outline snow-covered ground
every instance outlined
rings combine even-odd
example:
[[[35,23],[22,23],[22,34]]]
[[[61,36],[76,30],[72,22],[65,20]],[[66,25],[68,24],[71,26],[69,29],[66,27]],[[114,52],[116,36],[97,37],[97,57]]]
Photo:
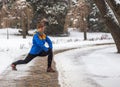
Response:
[[[99,55],[99,52],[95,52],[97,48],[98,49],[102,49],[106,46],[98,47],[92,47],[96,44],[113,43],[114,43],[110,34],[108,33],[88,33],[88,40],[84,41],[83,38],[83,33],[80,33],[76,31],[71,31],[69,37],[49,37],[52,39],[53,45],[53,49],[54,51],[73,48],[77,48],[79,49],[69,51],[64,53],[57,54],[55,57],[55,60],[57,64],[57,68],[59,72],[59,80],[62,87],[80,87],[79,85],[80,82],[82,87],[88,87],[89,83],[85,85],[83,83],[85,83],[91,79],[99,83],[97,84],[103,83],[101,79],[105,79],[103,78],[96,78],[99,77],[105,77],[106,79],[110,79],[117,73],[117,69],[119,74],[119,68],[115,68],[115,66],[118,65],[119,61],[117,61],[119,56],[120,55],[116,54],[116,48],[112,46],[108,46],[109,47],[113,49],[103,50],[101,50]],[[32,36],[27,36],[27,38],[26,39],[22,39],[22,36],[16,36],[16,34],[19,34],[17,29],[8,29],[0,29],[0,42],[1,40],[0,47],[0,56],[1,54],[0,61],[0,73],[2,73],[6,68],[8,66],[16,59],[20,57],[22,55],[26,55],[29,51],[32,45]],[[109,69],[111,74],[108,74],[106,70],[107,68]],[[116,69],[116,72],[115,70],[114,75],[112,75],[112,70]],[[9,39],[7,39],[7,31],[9,34]],[[84,77],[86,78],[90,77],[90,79],[87,79],[84,81]],[[114,87],[112,86],[105,86],[108,87]],[[32,33],[35,31],[29,31]],[[118,62],[115,64],[114,60],[115,61]],[[104,66],[105,64],[107,65],[105,68]],[[94,53],[97,54],[95,57]],[[95,86],[91,86],[89,87],[94,87]],[[107,63],[103,63],[106,61]],[[108,68],[108,64],[110,67]],[[94,66],[98,66],[97,68]],[[98,72],[98,70],[100,71],[102,72]],[[101,66],[101,67],[99,66],[100,64]],[[93,69],[96,68],[95,70]],[[118,76],[117,74],[116,77]],[[93,56],[94,54],[94,58]],[[110,60],[109,58],[110,56]]]
[[[86,47],[77,49],[64,52],[56,55],[55,58],[57,70],[59,71],[59,81],[61,85],[61,87],[120,87],[120,66],[120,54],[115,53],[117,52],[117,51],[114,45],[108,45],[106,46],[100,46]]]

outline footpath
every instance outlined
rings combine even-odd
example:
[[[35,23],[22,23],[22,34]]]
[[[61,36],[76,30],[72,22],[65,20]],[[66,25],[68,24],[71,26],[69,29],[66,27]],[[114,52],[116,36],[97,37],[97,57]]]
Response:
[[[60,87],[59,83],[58,82],[58,74],[57,70],[55,73],[46,72],[47,66],[47,57],[38,57],[34,59],[29,63],[25,65],[18,65],[17,68],[19,70],[15,71],[12,71],[10,65],[0,76],[0,87]],[[56,70],[55,66],[55,62],[53,61],[52,65],[55,70]],[[25,54],[24,56],[21,56],[21,58],[24,58]]]

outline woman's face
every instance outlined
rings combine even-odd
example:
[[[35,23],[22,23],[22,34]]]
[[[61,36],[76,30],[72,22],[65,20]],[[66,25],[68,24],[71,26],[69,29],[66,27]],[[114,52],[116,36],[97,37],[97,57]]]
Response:
[[[38,32],[44,32],[45,28],[45,26],[38,28]]]

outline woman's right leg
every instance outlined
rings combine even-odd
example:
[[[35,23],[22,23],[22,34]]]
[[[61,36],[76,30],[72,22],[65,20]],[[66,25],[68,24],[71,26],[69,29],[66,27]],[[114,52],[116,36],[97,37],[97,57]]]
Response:
[[[24,60],[18,60],[18,61],[11,63],[16,65],[21,64],[25,64],[29,62],[34,58],[36,57],[36,55],[28,54]]]
[[[16,70],[16,65],[21,64],[25,64],[29,62],[37,56],[37,55],[28,54],[26,58],[23,60],[19,60],[15,62],[13,62],[11,66],[13,70]]]

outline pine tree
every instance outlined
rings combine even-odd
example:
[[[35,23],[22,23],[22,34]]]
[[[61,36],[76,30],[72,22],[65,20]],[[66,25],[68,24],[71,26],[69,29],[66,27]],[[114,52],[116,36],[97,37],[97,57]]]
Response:
[[[51,35],[59,34],[63,33],[64,28],[65,18],[67,11],[68,4],[67,1],[63,0],[28,0],[26,1],[30,2],[33,7],[34,15],[33,23],[31,24],[33,24],[32,27],[35,28],[36,28],[36,26],[37,22],[43,18],[47,18],[49,22],[49,26],[47,27],[46,32],[48,34],[53,34]]]
[[[88,27],[89,25],[89,30],[87,31],[94,32],[108,32],[106,28],[105,24],[102,19],[101,16],[101,15],[97,7],[94,3],[93,0],[85,0],[90,4],[91,10],[91,11],[88,17],[88,25],[89,23]]]

